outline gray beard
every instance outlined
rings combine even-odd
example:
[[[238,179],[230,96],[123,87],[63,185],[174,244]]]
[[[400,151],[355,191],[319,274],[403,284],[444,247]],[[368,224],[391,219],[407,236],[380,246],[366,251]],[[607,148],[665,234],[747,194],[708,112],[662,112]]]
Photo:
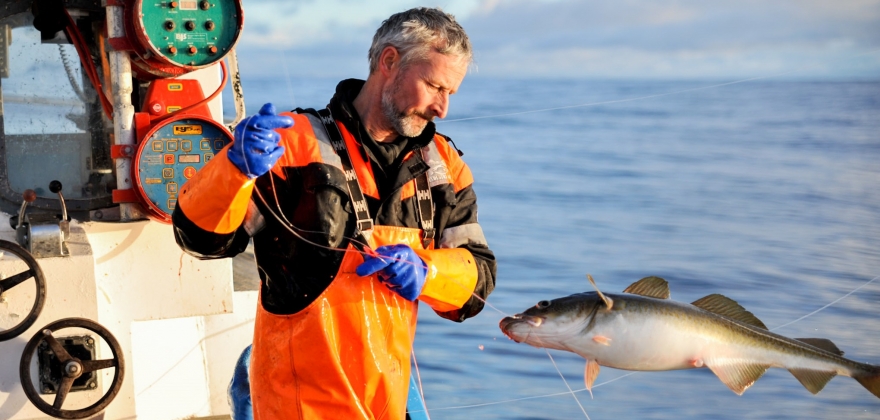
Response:
[[[419,136],[424,130],[428,121],[414,114],[408,115],[396,107],[393,101],[393,97],[399,90],[398,85],[394,84],[392,88],[387,90],[382,94],[381,103],[383,114],[390,123],[396,132],[400,135],[411,138]]]

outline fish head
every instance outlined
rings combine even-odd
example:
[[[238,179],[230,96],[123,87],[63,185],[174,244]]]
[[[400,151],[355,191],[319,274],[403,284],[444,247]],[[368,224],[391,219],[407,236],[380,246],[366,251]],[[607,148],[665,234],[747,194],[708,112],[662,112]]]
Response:
[[[519,314],[503,318],[500,322],[499,326],[503,333],[516,342],[524,342],[533,346],[560,349],[566,349],[565,342],[582,334],[591,324],[593,318],[599,309],[604,307],[604,303],[596,292],[586,292],[552,300],[543,300]]]

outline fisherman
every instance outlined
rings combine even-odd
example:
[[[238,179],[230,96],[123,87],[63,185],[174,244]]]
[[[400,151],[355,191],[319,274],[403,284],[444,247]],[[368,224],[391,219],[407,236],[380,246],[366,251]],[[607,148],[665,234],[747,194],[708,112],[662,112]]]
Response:
[[[177,242],[186,252],[203,259],[231,257],[243,251],[252,237],[261,283],[250,366],[250,391],[255,419],[404,419],[418,300],[445,318],[459,322],[480,312],[495,283],[496,263],[478,222],[472,174],[448,138],[436,132],[433,120],[447,116],[450,96],[457,91],[472,60],[472,47],[464,30],[451,15],[434,8],[416,8],[390,16],[377,31],[369,51],[369,74],[366,81],[351,79],[340,81],[327,109],[303,109],[277,114],[271,103],[236,126],[233,142],[183,186],[172,219]],[[244,356],[232,385],[247,384],[248,358]],[[232,393],[244,405],[247,395]]]

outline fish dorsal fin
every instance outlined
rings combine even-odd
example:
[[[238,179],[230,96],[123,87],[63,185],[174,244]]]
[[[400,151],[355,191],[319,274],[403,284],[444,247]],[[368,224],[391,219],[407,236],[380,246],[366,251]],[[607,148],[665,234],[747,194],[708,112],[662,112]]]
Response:
[[[722,361],[713,361],[707,362],[707,366],[711,369],[722,382],[738,395],[740,395],[765,373],[770,366],[745,362],[732,362],[728,360]]]
[[[633,294],[661,299],[668,299],[670,296],[670,292],[668,282],[662,278],[654,276],[650,276],[641,279],[627,287],[623,292]]]
[[[829,352],[838,356],[843,356],[844,352],[837,347],[833,342],[827,339],[821,338],[795,338],[799,341]]]
[[[836,375],[836,371],[824,371],[805,369],[789,369],[790,373],[809,391],[813,394],[816,394],[821,391],[830,380]]]
[[[692,303],[692,305],[713,313],[719,315],[750,325],[764,329],[768,329],[762,321],[761,321],[750,312],[746,310],[735,301],[720,294],[711,294],[700,299]]]

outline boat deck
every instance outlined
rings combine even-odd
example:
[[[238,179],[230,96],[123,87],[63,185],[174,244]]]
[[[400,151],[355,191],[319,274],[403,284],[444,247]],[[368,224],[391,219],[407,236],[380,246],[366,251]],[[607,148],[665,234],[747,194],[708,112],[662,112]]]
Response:
[[[253,246],[251,243],[246,250],[233,258],[233,277],[234,291],[252,291],[259,290],[260,286],[260,281],[257,268],[255,262],[253,251]]]

